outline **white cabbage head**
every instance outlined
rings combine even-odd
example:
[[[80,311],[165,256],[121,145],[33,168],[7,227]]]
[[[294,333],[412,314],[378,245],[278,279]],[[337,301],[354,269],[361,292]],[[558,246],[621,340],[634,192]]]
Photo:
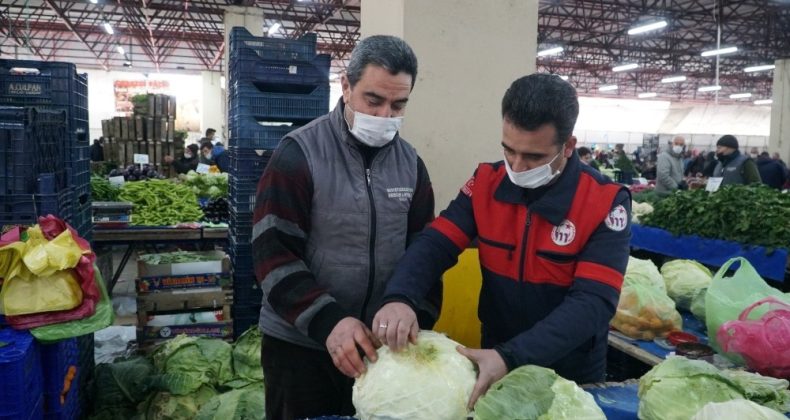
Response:
[[[353,387],[353,403],[357,411],[356,417],[362,420],[393,420],[398,419],[423,420],[465,420],[468,413],[466,406],[476,380],[476,373],[473,365],[468,359],[457,352],[456,348],[459,344],[441,334],[430,331],[423,331],[418,334],[417,345],[410,345],[404,350],[397,353],[393,352],[385,345],[378,350],[378,360],[374,363],[367,362],[367,372],[357,379]]]

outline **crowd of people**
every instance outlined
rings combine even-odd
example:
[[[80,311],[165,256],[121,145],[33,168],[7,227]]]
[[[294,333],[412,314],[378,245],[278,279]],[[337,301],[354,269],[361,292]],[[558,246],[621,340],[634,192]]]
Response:
[[[777,152],[770,154],[755,147],[751,148],[748,154],[741,152],[738,140],[734,135],[724,135],[717,140],[715,151],[689,149],[683,136],[677,136],[660,150],[648,152],[646,156],[640,146],[630,156],[625,152],[623,144],[618,144],[611,150],[592,150],[587,147],[579,147],[577,152],[583,162],[598,170],[605,168],[619,171],[618,181],[630,185],[636,176],[655,182],[656,192],[659,196],[665,196],[676,190],[689,188],[686,180],[716,177],[722,177],[722,185],[733,184],[748,184],[761,183],[776,189],[790,188],[790,170]]]

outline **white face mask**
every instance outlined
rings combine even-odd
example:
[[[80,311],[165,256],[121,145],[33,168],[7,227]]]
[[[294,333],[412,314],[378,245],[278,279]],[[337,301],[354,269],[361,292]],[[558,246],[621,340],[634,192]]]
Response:
[[[562,152],[560,152],[548,163],[532,169],[520,172],[514,172],[507,160],[507,157],[504,161],[507,173],[511,181],[516,185],[523,188],[534,189],[546,185],[560,174],[560,171],[553,172],[550,165],[559,157]]]
[[[683,151],[684,147],[682,146],[677,145],[673,145],[672,150],[675,154],[681,154]]]
[[[184,157],[187,159],[192,159],[193,157],[192,153],[184,153]]]
[[[378,117],[355,111],[348,105],[346,105],[354,114],[354,120],[353,125],[350,129],[351,134],[362,143],[372,147],[381,147],[392,141],[402,125],[403,117]]]

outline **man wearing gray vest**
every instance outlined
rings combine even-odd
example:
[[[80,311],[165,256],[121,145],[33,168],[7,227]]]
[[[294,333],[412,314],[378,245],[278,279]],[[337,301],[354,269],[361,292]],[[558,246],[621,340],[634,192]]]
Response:
[[[360,41],[352,53],[346,74],[341,77],[343,96],[332,112],[288,134],[276,149],[259,183],[253,230],[253,254],[255,269],[263,294],[259,326],[263,333],[261,356],[265,380],[267,418],[279,420],[330,415],[354,415],[351,399],[353,379],[366,371],[361,355],[375,362],[378,340],[369,327],[376,310],[380,307],[385,285],[408,244],[434,217],[434,197],[427,170],[413,147],[398,134],[410,93],[417,78],[417,60],[411,48],[403,40],[390,36],[373,36]],[[431,328],[442,304],[440,283],[419,306],[420,327]]]
[[[761,183],[760,175],[756,163],[739,152],[739,144],[737,138],[731,135],[724,135],[717,141],[716,156],[719,161],[714,170],[713,177],[723,177],[721,185]]]

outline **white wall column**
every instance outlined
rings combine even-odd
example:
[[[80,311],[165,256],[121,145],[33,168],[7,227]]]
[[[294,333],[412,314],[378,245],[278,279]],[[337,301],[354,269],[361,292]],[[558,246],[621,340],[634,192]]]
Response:
[[[769,145],[769,152],[779,152],[782,159],[786,162],[790,159],[790,59],[775,60],[776,67],[774,71],[773,90],[772,96],[773,100],[772,106]]]
[[[474,170],[479,162],[501,160],[501,99],[510,83],[519,77],[534,72],[536,57],[538,0],[504,0],[490,1],[466,0],[363,0],[361,11],[361,37],[379,34],[396,35],[406,40],[415,51],[419,64],[417,81],[406,112],[402,134],[416,148],[427,165],[436,195],[437,212],[445,208]]]

